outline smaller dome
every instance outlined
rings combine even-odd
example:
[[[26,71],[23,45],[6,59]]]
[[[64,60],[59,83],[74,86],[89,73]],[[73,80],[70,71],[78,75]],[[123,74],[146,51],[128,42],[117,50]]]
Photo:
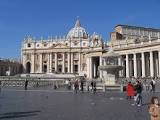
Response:
[[[100,39],[100,37],[97,33],[94,32],[92,36],[90,36],[94,39],[92,40],[96,40]]]
[[[80,22],[78,19],[75,24],[74,28],[71,29],[67,35],[67,38],[87,38],[87,34],[84,28],[82,27],[81,26]]]

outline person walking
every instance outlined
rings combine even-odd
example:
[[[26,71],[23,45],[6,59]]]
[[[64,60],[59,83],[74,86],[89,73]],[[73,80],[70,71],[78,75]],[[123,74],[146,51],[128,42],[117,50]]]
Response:
[[[134,87],[131,82],[128,82],[127,89],[127,99],[132,99],[130,98],[134,97],[135,94]]]
[[[151,102],[149,106],[149,112],[151,120],[160,120],[160,109],[158,97],[152,97],[151,100]]]
[[[68,90],[71,90],[71,86],[72,86],[71,80],[69,80],[68,83]]]
[[[25,90],[27,90],[28,84],[28,80],[26,78],[25,83]]]
[[[81,91],[84,92],[84,87],[83,89],[84,83],[84,81],[82,77],[81,76],[80,85]]]
[[[79,86],[78,80],[76,80],[74,84],[74,88],[76,93],[77,93]]]
[[[155,88],[156,82],[153,78],[150,83],[151,87],[151,92],[155,93],[153,92],[155,92]]]
[[[135,105],[140,106],[142,105],[142,94],[141,96],[143,88],[141,82],[139,81],[138,80],[136,86],[135,84],[136,96],[134,98],[134,104],[131,105]]]
[[[96,93],[97,88],[96,87],[96,81],[94,81],[93,84],[93,93]]]
[[[92,79],[91,84],[91,91],[93,91],[93,85],[94,83]]]

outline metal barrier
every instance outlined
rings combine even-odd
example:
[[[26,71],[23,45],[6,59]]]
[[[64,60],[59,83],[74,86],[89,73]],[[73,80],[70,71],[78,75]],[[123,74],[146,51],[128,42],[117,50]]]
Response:
[[[8,87],[6,86],[10,87],[8,86],[17,87],[23,87],[25,86],[25,82],[28,81],[28,83],[27,87],[36,87],[51,86],[55,86],[53,85],[59,86],[63,86],[65,83],[66,79],[61,79],[57,78],[59,79],[53,78],[41,78],[43,79],[39,78],[29,78],[25,77],[27,78],[21,77],[0,77],[0,83],[1,87],[6,87],[4,86]]]

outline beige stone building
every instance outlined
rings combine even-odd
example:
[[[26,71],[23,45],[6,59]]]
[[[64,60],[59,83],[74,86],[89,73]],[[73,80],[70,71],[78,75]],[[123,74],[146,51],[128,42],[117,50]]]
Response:
[[[22,45],[22,62],[26,73],[58,73],[70,73],[85,74],[89,77],[89,71],[93,70],[90,68],[89,70],[89,68],[91,61],[90,62],[87,56],[89,51],[94,52],[92,51],[97,51],[97,52],[102,51],[103,47],[103,41],[100,35],[93,33],[90,37],[84,28],[81,25],[79,20],[77,20],[74,27],[69,31],[66,37],[62,37],[50,38],[46,40],[36,40],[30,37],[25,38],[25,39]],[[98,70],[99,60],[99,56],[95,61],[94,66],[96,70],[97,72]],[[96,73],[95,77],[97,77],[98,73]],[[96,52],[95,52],[92,54],[96,54]]]
[[[0,59],[0,76],[6,76],[15,75],[23,72],[21,71],[23,70],[22,67],[21,63],[19,61],[8,59]]]
[[[121,59],[119,59],[119,64],[124,66],[124,68],[122,72],[121,70],[120,76],[125,77],[131,77],[133,76],[137,78],[138,77],[160,77],[160,29],[147,28],[141,27],[132,26],[124,25],[117,25],[115,28],[115,32],[112,32],[111,35],[111,40],[109,44],[109,45],[113,47],[114,51],[120,54],[121,55]]]
[[[101,36],[95,33],[89,36],[86,31],[81,25],[79,20],[77,20],[74,27],[69,31],[66,37],[49,38],[46,40],[40,39],[42,40],[36,40],[31,37],[26,37],[22,45],[22,61],[24,69],[26,73],[52,73],[56,72],[61,73],[69,73],[86,74],[88,78],[103,78],[103,72],[98,70],[98,66],[105,64],[102,55],[108,51],[111,48],[117,53],[121,56],[118,61],[118,64],[124,66],[123,70],[118,73],[122,77],[160,77],[160,30],[158,29],[140,27],[124,25],[118,25],[115,27],[115,31],[111,33],[111,40],[105,43]]]

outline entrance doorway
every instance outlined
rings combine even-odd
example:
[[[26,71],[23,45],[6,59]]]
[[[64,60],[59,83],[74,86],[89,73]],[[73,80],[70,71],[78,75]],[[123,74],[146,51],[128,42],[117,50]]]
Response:
[[[93,57],[92,60],[93,60],[92,67],[93,68],[92,71],[93,74],[92,75],[93,78],[97,78],[101,76],[99,76],[100,74],[98,68],[99,64],[100,66],[99,61],[99,57]]]
[[[28,62],[26,64],[26,73],[30,73],[31,71],[31,64],[32,63]]]
[[[74,65],[74,73],[78,73],[78,65]]]
[[[43,72],[46,73],[47,71],[47,65],[44,65],[43,68]]]

